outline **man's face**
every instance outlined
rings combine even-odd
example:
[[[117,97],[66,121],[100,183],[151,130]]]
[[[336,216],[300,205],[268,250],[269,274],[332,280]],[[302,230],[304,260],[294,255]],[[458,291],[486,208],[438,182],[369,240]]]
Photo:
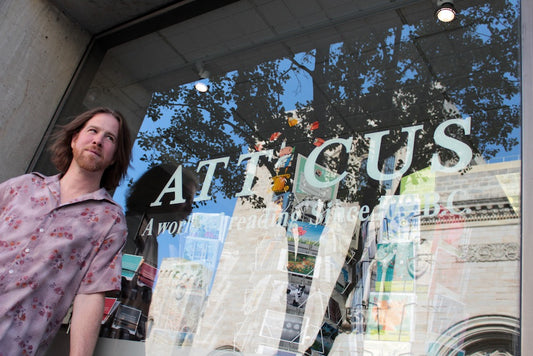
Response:
[[[72,163],[89,172],[102,172],[109,166],[114,163],[119,127],[119,121],[113,116],[106,113],[98,113],[89,120],[85,124],[81,130],[72,137],[71,146],[73,153],[73,159]]]

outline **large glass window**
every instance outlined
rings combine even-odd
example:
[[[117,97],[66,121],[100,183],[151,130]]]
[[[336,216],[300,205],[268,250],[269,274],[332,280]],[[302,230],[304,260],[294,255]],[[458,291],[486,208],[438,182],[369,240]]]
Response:
[[[157,48],[158,41],[181,43],[193,23],[187,22],[110,50],[84,101],[88,105],[105,103],[105,94],[117,89],[105,84],[128,70],[144,78],[122,86],[133,100],[134,94],[152,87],[143,122],[136,137],[132,169],[113,197],[125,207],[129,229],[123,267],[123,289],[120,295],[108,295],[109,306],[100,336],[140,341],[148,354],[165,355],[181,351],[282,355],[456,355],[517,354],[519,332],[520,252],[520,136],[519,1],[508,0],[456,1],[457,19],[447,24],[436,20],[432,1],[405,1],[395,6],[388,2],[358,2],[319,9],[277,1],[254,2],[253,12],[260,21],[270,22],[276,36],[267,38],[259,29],[239,28],[238,16],[249,16],[237,4],[205,15],[206,21],[232,24],[242,38],[219,43],[224,34],[208,33],[201,44],[184,44],[206,55],[189,70],[162,70],[176,54]],[[140,51],[166,75],[150,76],[150,67],[133,68],[127,60],[132,51]],[[282,30],[291,11],[300,10],[299,30]],[[286,6],[276,17],[265,19],[275,6]],[[207,87],[206,93],[196,90],[196,74]]]

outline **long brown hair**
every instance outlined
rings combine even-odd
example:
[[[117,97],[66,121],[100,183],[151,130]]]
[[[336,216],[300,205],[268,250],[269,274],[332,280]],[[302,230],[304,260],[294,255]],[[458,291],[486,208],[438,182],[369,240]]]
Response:
[[[121,180],[125,175],[130,164],[132,144],[128,127],[126,122],[121,113],[106,107],[97,107],[82,113],[77,116],[69,123],[60,127],[52,138],[52,145],[49,147],[52,154],[52,162],[60,172],[64,174],[68,169],[73,158],[73,154],[71,146],[73,136],[81,130],[85,124],[96,115],[101,113],[110,114],[118,120],[119,124],[119,128],[117,140],[117,146],[113,164],[106,168],[101,179],[100,186],[108,190],[112,190],[117,187]]]

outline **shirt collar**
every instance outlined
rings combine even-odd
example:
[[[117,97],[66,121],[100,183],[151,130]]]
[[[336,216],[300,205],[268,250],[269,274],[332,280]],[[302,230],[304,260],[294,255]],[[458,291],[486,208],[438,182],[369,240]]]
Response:
[[[111,195],[107,191],[105,188],[100,188],[99,190],[80,196],[67,204],[88,200],[104,200],[109,202],[119,207],[121,206],[112,199]],[[49,188],[52,192],[59,200],[60,193],[59,182],[61,174],[50,176],[46,176],[38,172],[33,172],[31,173],[39,177],[44,180],[44,182]]]

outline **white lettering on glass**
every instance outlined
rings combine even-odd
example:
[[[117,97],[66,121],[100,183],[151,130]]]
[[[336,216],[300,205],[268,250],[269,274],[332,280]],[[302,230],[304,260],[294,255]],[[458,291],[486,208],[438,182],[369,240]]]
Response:
[[[243,154],[239,157],[238,164],[247,159],[250,159],[247,166],[245,180],[243,184],[242,190],[235,195],[238,197],[243,196],[247,196],[253,194],[251,189],[255,175],[259,159],[262,156],[268,156],[268,160],[271,161],[273,154],[273,150],[265,150],[267,151],[262,151]]]
[[[308,183],[318,188],[326,188],[334,185],[341,181],[347,174],[347,172],[344,172],[334,179],[327,181],[319,181],[316,177],[315,172],[315,168],[316,162],[321,152],[328,146],[334,144],[342,144],[346,148],[347,152],[350,152],[352,141],[352,136],[347,139],[343,139],[339,138],[332,139],[325,142],[320,146],[314,149],[309,156],[306,162],[304,169],[304,176]]]
[[[447,167],[441,164],[438,153],[434,153],[432,157],[431,168],[434,171],[440,171],[449,173],[458,171],[465,168],[469,164],[472,159],[473,155],[472,149],[466,144],[452,137],[446,136],[445,131],[450,125],[457,125],[463,127],[466,135],[470,135],[471,123],[471,118],[469,117],[465,119],[454,119],[446,121],[440,124],[435,131],[434,136],[435,143],[441,147],[446,148],[455,152],[459,158],[457,163],[453,166]]]
[[[447,135],[445,131],[449,126],[456,125],[462,127],[466,135],[470,135],[471,125],[471,117],[464,119],[451,119],[440,124],[435,131],[434,140],[436,145],[454,152],[458,158],[457,162],[451,166],[445,166],[441,163],[438,153],[432,154],[431,167],[432,171],[452,172],[464,169],[470,162],[473,156],[472,149],[465,143]],[[369,150],[367,166],[367,173],[373,180],[384,181],[401,177],[411,166],[414,153],[414,147],[417,131],[424,129],[422,124],[401,129],[408,134],[406,147],[405,162],[400,169],[391,173],[383,173],[378,168],[379,156],[382,143],[382,138],[391,131],[387,130],[367,134],[363,137],[369,139]],[[328,188],[340,182],[347,175],[346,171],[339,174],[333,179],[320,181],[315,174],[315,168],[319,156],[327,147],[336,144],[341,144],[350,153],[353,137],[345,138],[335,138],[324,142],[321,146],[317,147],[310,153],[304,168],[304,176],[309,184],[318,188]],[[273,149],[264,151],[253,152],[240,155],[237,164],[241,164],[244,160],[248,160],[245,176],[241,191],[236,193],[236,197],[248,196],[253,194],[252,187],[260,157],[266,156],[270,162],[273,157]],[[218,165],[222,164],[226,169],[230,160],[228,156],[199,162],[196,171],[198,172],[206,165],[207,170],[200,194],[196,197],[195,201],[211,200],[209,192]],[[153,207],[162,205],[161,200],[165,194],[174,194],[170,204],[177,204],[185,202],[182,193],[182,166],[180,165],[169,180],[156,200],[149,205]],[[440,208],[436,201],[438,197],[428,197],[430,204],[426,206],[426,214],[430,214],[429,210],[432,204],[434,208],[432,215],[437,214]],[[362,206],[359,213],[360,220],[366,220],[370,212]]]
[[[165,194],[174,194],[174,199],[168,203],[171,205],[185,202],[182,192],[182,166],[180,165],[175,171],[165,186],[156,200],[149,205],[152,207],[161,206],[162,204],[161,200]]]
[[[211,183],[213,179],[214,173],[218,164],[223,163],[225,169],[229,161],[229,157],[224,157],[203,161],[199,163],[196,171],[199,172],[203,166],[208,166],[206,175],[202,185],[202,188],[199,196],[195,198],[195,201],[211,200],[211,196],[208,195],[209,189],[211,187]]]
[[[380,181],[390,180],[401,177],[409,168],[411,166],[414,149],[415,135],[417,131],[423,129],[423,125],[419,125],[405,128],[403,128],[402,132],[408,132],[407,147],[405,162],[400,170],[388,174],[380,172],[378,168],[379,155],[382,139],[383,136],[387,135],[391,131],[387,130],[374,133],[367,134],[363,137],[370,139],[367,167],[367,174],[373,179]]]

